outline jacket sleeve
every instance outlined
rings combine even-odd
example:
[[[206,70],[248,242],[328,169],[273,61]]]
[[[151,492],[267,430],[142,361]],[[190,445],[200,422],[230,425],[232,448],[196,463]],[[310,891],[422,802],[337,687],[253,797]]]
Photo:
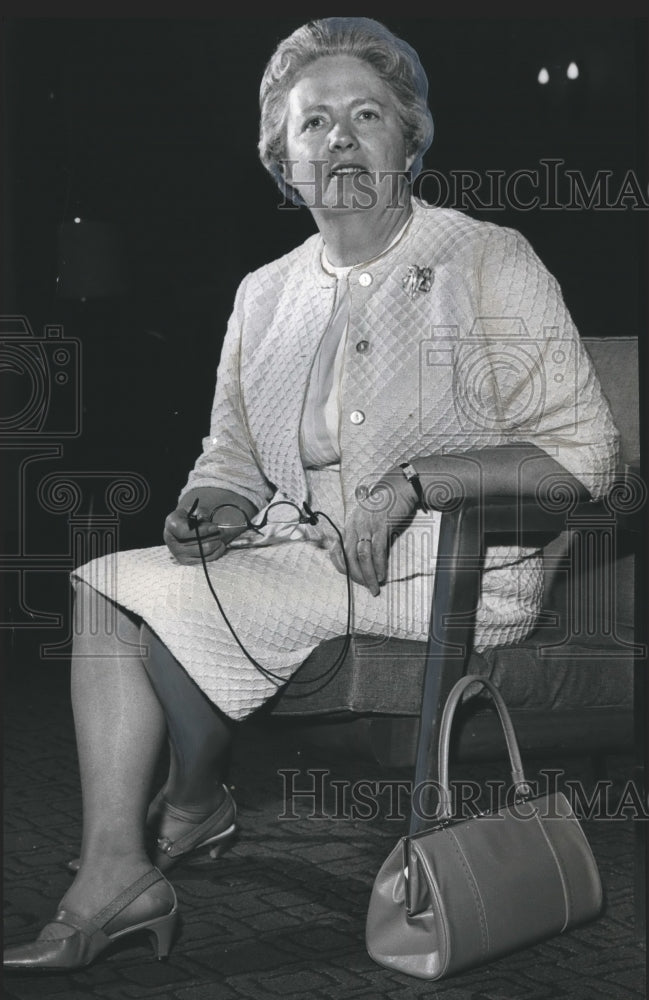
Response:
[[[618,434],[593,366],[565,305],[557,282],[544,266],[523,236],[514,230],[494,227],[486,242],[480,272],[481,316],[476,325],[486,353],[481,375],[492,397],[493,412],[509,442],[530,442],[544,450],[585,485],[593,498],[601,496],[609,488],[618,461]],[[472,373],[474,396],[478,391],[479,375],[474,366]]]
[[[257,461],[246,422],[240,382],[240,357],[244,312],[245,288],[249,278],[245,278],[239,287],[223,344],[217,374],[215,395],[212,408],[209,435],[202,440],[203,449],[194,466],[182,491],[181,496],[191,488],[209,486],[230,490],[248,499],[260,509],[267,503],[273,492]]]

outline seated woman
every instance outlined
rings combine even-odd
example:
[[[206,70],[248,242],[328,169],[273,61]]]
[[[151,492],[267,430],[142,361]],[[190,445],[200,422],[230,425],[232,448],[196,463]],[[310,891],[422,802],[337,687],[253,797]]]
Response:
[[[159,955],[168,953],[177,917],[176,894],[162,873],[198,847],[221,848],[235,828],[235,806],[221,778],[233,723],[255,710],[287,680],[320,642],[345,632],[347,620],[346,560],[353,580],[353,631],[426,638],[439,523],[438,496],[533,493],[547,476],[563,476],[593,498],[607,490],[616,462],[616,434],[609,411],[555,282],[519,233],[413,200],[411,188],[433,134],[425,74],[413,49],[372,19],[330,18],[305,25],[281,43],[268,64],[261,86],[261,159],[284,193],[310,211],[319,231],[294,250],[245,277],[239,289],[222,351],[209,436],[164,531],[165,547],[126,551],[76,569],[76,634],[72,670],[72,695],[83,792],[83,840],[79,870],[53,919],[34,942],[7,949],[4,965],[12,969],[69,970],[89,964],[116,939],[145,928],[155,936]],[[476,635],[477,648],[519,641],[532,629],[539,609],[542,583],[540,553],[528,549],[501,547],[488,551]],[[166,734],[172,747],[167,782],[149,806],[152,776]],[[201,564],[201,549],[213,589],[221,598],[234,631],[260,668],[245,655],[216,606]],[[249,528],[276,501],[264,529]],[[300,519],[304,505],[331,518]]]

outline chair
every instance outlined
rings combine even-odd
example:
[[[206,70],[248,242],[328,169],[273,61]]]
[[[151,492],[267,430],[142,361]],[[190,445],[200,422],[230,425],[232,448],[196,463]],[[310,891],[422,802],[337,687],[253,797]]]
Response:
[[[349,752],[369,754],[383,764],[414,765],[414,787],[437,775],[437,740],[442,708],[452,684],[465,673],[487,674],[497,683],[507,702],[522,750],[589,753],[633,752],[635,760],[634,778],[642,796],[644,787],[646,696],[646,648],[640,626],[644,620],[635,554],[641,552],[646,491],[639,474],[639,437],[636,338],[585,339],[621,435],[621,474],[607,498],[594,503],[567,496],[538,502],[495,499],[477,506],[469,501],[442,515],[429,642],[355,636],[343,665],[329,685],[319,680],[343,647],[340,637],[323,644],[310,656],[271,707],[275,716],[311,717],[304,736],[322,747],[345,746]],[[487,543],[506,542],[544,546],[546,577],[544,606],[537,630],[522,643],[477,653],[471,649],[482,554]],[[466,759],[504,752],[500,727],[480,697],[465,702],[456,753]],[[635,869],[641,880],[644,846],[639,823]],[[637,881],[637,924],[644,926],[642,881]],[[416,832],[422,821],[412,812],[411,831]]]
[[[354,637],[343,667],[328,685],[318,680],[342,648],[342,639],[329,640],[313,652],[271,707],[275,716],[309,718],[309,736],[315,742],[345,744],[351,751],[369,753],[382,764],[415,764],[419,718],[433,714],[433,740],[441,702],[454,679],[466,672],[488,675],[498,684],[509,706],[522,749],[605,752],[632,750],[633,740],[634,670],[643,649],[635,633],[634,602],[637,598],[635,554],[638,550],[644,487],[638,473],[639,437],[636,338],[585,339],[621,435],[621,477],[605,502],[583,504],[569,497],[542,503],[495,501],[478,510],[469,503],[443,514],[428,655],[424,642],[376,637]],[[472,618],[479,581],[481,553],[488,537],[544,545],[546,572],[544,606],[538,629],[520,645],[489,649],[481,654],[471,651]],[[464,758],[481,756],[503,746],[492,711],[481,711],[482,698],[465,706],[457,752]],[[426,663],[438,679],[425,681]]]

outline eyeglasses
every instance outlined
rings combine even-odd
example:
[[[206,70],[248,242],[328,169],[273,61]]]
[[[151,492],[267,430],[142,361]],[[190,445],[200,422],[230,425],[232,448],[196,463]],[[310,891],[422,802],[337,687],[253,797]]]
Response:
[[[305,502],[302,509],[292,501],[276,501],[272,503],[265,509],[262,519],[255,523],[251,520],[244,510],[235,504],[228,503],[216,505],[205,519],[196,515],[199,501],[195,500],[188,514],[188,523],[191,530],[196,530],[199,524],[207,521],[219,528],[249,530],[261,535],[268,524],[304,524],[317,525],[319,516],[324,516],[326,520],[331,521],[323,512],[313,512]],[[297,518],[293,517],[282,518],[270,517],[270,511],[279,507],[290,507],[298,514]],[[226,518],[225,511],[232,512]]]

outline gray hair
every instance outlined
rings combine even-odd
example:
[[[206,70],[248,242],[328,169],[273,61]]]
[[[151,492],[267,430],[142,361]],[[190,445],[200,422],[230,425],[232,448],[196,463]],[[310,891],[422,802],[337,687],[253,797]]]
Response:
[[[259,154],[262,162],[285,195],[297,204],[303,204],[299,194],[285,181],[280,162],[286,158],[285,135],[288,95],[299,73],[311,63],[324,56],[348,55],[367,62],[390,88],[396,100],[398,112],[403,126],[407,154],[415,157],[410,169],[413,180],[421,170],[423,155],[431,144],[433,135],[433,119],[427,104],[428,80],[417,54],[409,44],[396,36],[382,24],[370,18],[334,17],[310,22],[299,28],[280,43],[267,64],[260,88],[260,127]]]

